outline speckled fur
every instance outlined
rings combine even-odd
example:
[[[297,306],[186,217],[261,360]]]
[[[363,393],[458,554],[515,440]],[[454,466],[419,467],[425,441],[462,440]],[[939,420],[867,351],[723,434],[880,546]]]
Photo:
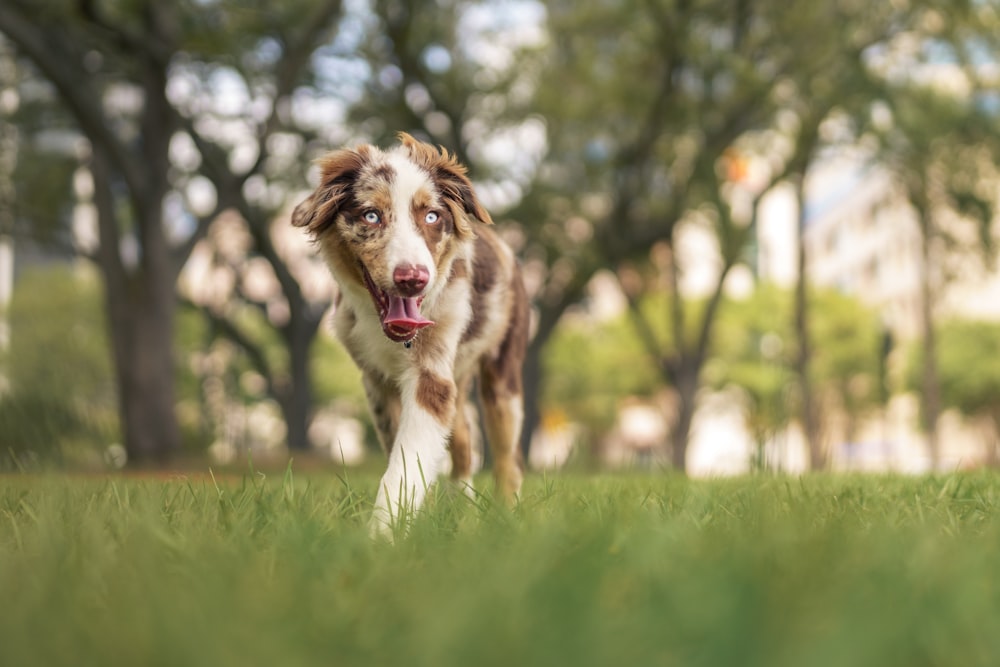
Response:
[[[372,524],[372,533],[391,537],[393,528],[419,507],[427,488],[446,468],[450,450],[452,477],[463,485],[471,484],[471,418],[465,407],[471,381],[478,376],[484,427],[492,450],[497,491],[508,500],[515,499],[521,486],[522,468],[517,446],[523,421],[521,368],[528,339],[528,303],[514,255],[491,229],[492,220],[479,201],[462,165],[446,152],[401,133],[400,144],[386,151],[367,145],[332,152],[320,160],[321,181],[315,191],[294,210],[292,222],[312,235],[342,290],[334,321],[337,334],[361,370],[372,417],[389,461],[379,489]],[[430,275],[419,310],[436,324],[420,330],[409,347],[385,337],[375,304],[363,282],[362,264],[379,290],[393,291],[393,270],[402,263],[427,265]],[[379,225],[366,224],[364,214],[375,210],[380,214]],[[435,224],[424,223],[428,211],[439,214]]]

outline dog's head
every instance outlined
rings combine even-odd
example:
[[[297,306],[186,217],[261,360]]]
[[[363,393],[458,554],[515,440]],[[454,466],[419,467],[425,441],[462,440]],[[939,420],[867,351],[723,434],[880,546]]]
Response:
[[[419,329],[433,324],[420,313],[422,300],[447,278],[458,247],[474,238],[473,223],[492,223],[475,194],[464,167],[444,149],[440,151],[401,132],[399,145],[386,151],[367,145],[332,152],[320,160],[321,177],[319,187],[293,211],[292,224],[305,228],[320,245],[338,280],[367,288],[387,338],[402,342],[411,341]]]

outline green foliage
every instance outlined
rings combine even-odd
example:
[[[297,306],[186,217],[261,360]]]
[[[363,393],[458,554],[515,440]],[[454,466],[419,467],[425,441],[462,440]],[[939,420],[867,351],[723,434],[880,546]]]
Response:
[[[749,299],[725,303],[714,338],[716,355],[706,368],[706,379],[710,386],[719,389],[729,386],[739,387],[743,394],[748,427],[759,445],[794,417],[795,409],[791,388],[794,378],[792,362],[795,347],[791,314],[791,293],[769,286],[761,286]]]
[[[9,313],[13,341],[7,361],[12,388],[29,387],[35,392],[47,394],[60,401],[70,401],[80,397],[105,402],[112,400],[113,388],[109,381],[108,344],[105,336],[100,293],[92,276],[79,276],[67,267],[28,270],[18,276]]]
[[[749,299],[723,303],[704,380],[712,389],[739,388],[744,398],[748,427],[760,443],[798,414],[794,367],[797,345],[792,328],[792,297],[788,291],[765,285],[757,289]],[[628,314],[608,323],[592,324],[570,318],[555,332],[544,353],[545,372],[544,405],[547,410],[559,410],[594,433],[602,433],[612,426],[620,400],[629,396],[649,396],[667,385],[664,377],[642,345]],[[810,366],[813,382],[823,400],[822,406],[827,412],[840,411],[855,419],[879,403],[881,329],[874,314],[854,298],[830,290],[815,290],[810,297],[812,352]],[[674,349],[669,324],[662,315],[669,312],[663,292],[645,295],[639,307],[656,329],[652,332],[665,354]],[[694,322],[703,302],[686,303],[686,322]]]
[[[994,185],[1000,175],[996,166],[1000,154],[994,85],[982,80],[980,56],[971,57],[969,50],[996,51],[997,18],[992,12],[970,12],[950,7],[948,26],[925,38],[934,44],[910,54],[899,66],[916,69],[948,62],[956,79],[966,78],[971,88],[962,94],[921,77],[887,77],[880,92],[888,117],[873,130],[872,137],[878,140],[878,160],[889,168],[904,189],[926,239],[938,239],[948,252],[937,250],[933,261],[942,267],[945,281],[977,254],[992,268],[996,249],[994,223],[1000,202]],[[938,8],[916,8],[908,18],[916,23],[925,17],[940,17]],[[922,281],[932,280],[925,274]]]
[[[0,654],[5,664],[31,666],[130,664],[209,666],[245,664],[449,665],[677,665],[761,667],[923,665],[992,666],[1000,649],[995,547],[1000,537],[1000,499],[995,476],[987,474],[924,478],[864,477],[747,478],[695,482],[672,476],[528,479],[520,506],[512,512],[456,494],[436,493],[407,538],[393,547],[369,541],[365,525],[377,479],[300,479],[285,478],[114,480],[16,477],[0,487]]]
[[[40,464],[46,466],[63,461],[63,450],[72,449],[72,441],[92,440],[86,444],[94,445],[94,425],[69,403],[57,400],[45,395],[24,390],[10,393],[0,399],[0,426],[3,432],[3,445],[4,451],[0,452],[0,472],[31,468]]]
[[[0,397],[0,431],[3,435],[0,460],[11,464],[10,456],[20,461],[25,456],[54,459],[81,454],[81,449],[104,447],[114,438],[116,402],[99,293],[93,280],[76,276],[67,268],[50,268],[27,271],[18,278],[9,312],[12,340],[10,349],[0,363],[10,385],[10,393]]]
[[[332,401],[341,401],[351,406],[353,412],[359,416],[366,415],[364,390],[361,381],[361,373],[341,344],[328,335],[318,335],[312,349],[315,376],[316,401],[323,406]]]
[[[966,416],[988,417],[1000,428],[1000,323],[985,321],[961,321],[954,320],[943,323],[938,329],[936,348],[942,400],[942,406],[954,408]],[[907,389],[918,390],[922,387],[923,345],[915,344],[911,347],[906,375]]]
[[[0,361],[0,370],[9,380],[11,392],[0,398],[0,429],[3,433],[0,465],[15,465],[10,455],[21,461],[26,457],[73,465],[118,439],[117,403],[101,296],[93,275],[59,266],[27,270],[18,277],[9,314],[12,333],[12,348]],[[207,337],[207,326],[201,315],[188,309],[178,312],[176,351],[182,361],[177,368],[177,399],[183,405],[201,405],[203,376],[195,369],[194,356],[203,352]],[[185,448],[201,451],[210,441],[204,431],[199,408],[192,411],[181,411]],[[238,371],[246,366],[237,364],[231,370]]]
[[[28,152],[22,150],[14,172],[16,224],[14,229],[19,235],[51,244],[58,248],[60,244],[65,244],[66,223],[69,219],[73,203],[72,192],[72,178],[77,165],[73,156],[38,150]]]
[[[591,437],[597,437],[613,425],[621,399],[631,396],[649,396],[662,386],[662,379],[625,319],[619,319],[608,323],[593,323],[571,320],[563,324],[553,335],[544,350],[543,364],[545,377],[542,393],[542,408],[549,413],[560,413],[571,420],[584,425]]]
[[[782,427],[798,413],[794,366],[798,348],[792,325],[792,294],[770,286],[761,286],[749,299],[725,303],[715,338],[715,356],[706,369],[706,378],[710,385],[719,388],[731,385],[740,388],[744,394],[749,425],[759,442]],[[875,315],[855,298],[830,290],[814,290],[809,298],[811,350],[810,367],[811,380],[822,401],[821,407],[825,412],[841,411],[854,420],[878,404],[881,398],[880,383],[881,328]]]
[[[813,293],[810,307],[811,311],[810,332],[813,339],[813,371],[816,382],[828,393],[833,393],[840,407],[850,415],[857,416],[878,404],[883,398],[880,384],[883,379],[884,349],[886,332],[876,313],[854,297],[831,290],[821,290]]]

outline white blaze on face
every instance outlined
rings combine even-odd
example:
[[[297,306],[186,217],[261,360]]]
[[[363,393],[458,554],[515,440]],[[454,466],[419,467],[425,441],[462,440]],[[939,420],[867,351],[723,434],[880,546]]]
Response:
[[[426,172],[402,155],[390,153],[388,162],[395,172],[391,188],[393,225],[391,231],[391,237],[386,248],[387,265],[391,276],[396,267],[406,265],[426,267],[430,274],[428,285],[433,285],[436,277],[436,269],[434,259],[423,236],[418,229],[419,221],[413,220],[412,201],[419,188],[431,189],[432,185]]]

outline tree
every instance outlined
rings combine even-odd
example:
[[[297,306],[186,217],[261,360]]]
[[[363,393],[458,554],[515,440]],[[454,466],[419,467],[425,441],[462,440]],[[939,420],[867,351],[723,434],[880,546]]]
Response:
[[[617,412],[623,400],[635,396],[649,398],[662,388],[662,382],[658,372],[647,363],[642,345],[625,316],[598,323],[585,320],[564,319],[548,341],[543,358],[546,381],[541,399],[541,408],[551,415],[560,415],[584,428],[583,438],[591,450],[595,449],[603,436],[611,429],[617,417]]]
[[[725,303],[720,314],[719,333],[714,344],[715,354],[706,368],[706,379],[714,389],[738,388],[742,395],[745,421],[755,447],[750,468],[757,470],[766,469],[765,445],[792,421],[797,402],[793,398],[794,372],[794,335],[791,319],[782,316],[792,311],[789,293],[761,284],[749,298]]]
[[[821,42],[825,50],[821,59],[828,65],[813,71],[797,72],[794,78],[796,90],[787,102],[787,109],[795,116],[798,132],[795,148],[787,166],[787,179],[793,188],[797,219],[795,227],[796,271],[793,316],[796,349],[794,368],[798,386],[800,420],[810,456],[810,467],[814,470],[824,469],[828,462],[827,452],[822,444],[815,392],[811,379],[812,374],[813,350],[809,277],[809,260],[805,239],[809,218],[807,188],[812,167],[824,154],[844,149],[844,145],[857,139],[855,132],[846,132],[845,138],[823,141],[823,124],[852,126],[854,119],[868,112],[874,90],[870,83],[863,53],[870,47],[891,37],[890,32],[884,27],[892,24],[875,9],[872,21],[862,16],[834,22],[844,33],[838,33],[835,40]]]
[[[859,34],[879,36],[887,24],[883,16],[833,4],[704,2],[640,2],[581,6],[550,3],[549,79],[540,84],[539,105],[549,119],[549,151],[538,193],[525,204],[540,208],[537,251],[557,278],[541,294],[539,335],[544,336],[565,307],[579,299],[588,280],[599,267],[610,266],[621,273],[636,327],[661,375],[677,392],[680,407],[671,435],[673,463],[679,470],[685,467],[688,434],[726,280],[733,267],[745,260],[760,196],[787,173],[798,142],[814,129],[803,119],[793,131],[781,131],[789,97],[811,94],[799,86],[829,68],[831,57],[858,58],[865,44],[839,41],[847,33],[871,21]],[[715,279],[693,324],[688,324],[683,283],[687,267],[679,245],[683,234],[695,227],[707,230],[716,245],[719,257]],[[656,286],[667,289],[669,316],[676,348],[664,348],[652,332],[656,329],[639,306],[641,293]],[[753,158],[760,167],[750,179],[742,167]]]
[[[763,448],[767,441],[802,414],[799,372],[799,351],[795,348],[797,323],[791,315],[798,297],[792,293],[762,284],[748,299],[724,303],[713,358],[705,372],[713,387],[736,386],[743,395],[747,423],[758,449],[755,459],[759,465],[764,466]],[[813,390],[816,437],[820,443],[833,435],[833,423],[842,420],[845,426],[841,436],[848,442],[854,441],[859,421],[881,404],[880,377],[880,326],[874,313],[855,299],[830,290],[811,290],[807,297],[812,307],[810,330],[814,344],[809,367],[809,385]]]
[[[54,4],[30,7],[20,3],[6,3],[0,13],[0,28],[55,86],[83,132],[91,138],[92,160],[101,243],[95,258],[102,271],[127,446],[136,459],[161,457],[178,445],[178,434],[173,412],[173,361],[170,337],[173,321],[173,282],[176,272],[162,224],[162,203],[167,187],[167,146],[172,128],[162,114],[165,103],[165,81],[156,81],[158,73],[148,60],[134,63],[134,80],[145,101],[137,119],[113,119],[86,84],[90,75],[101,75],[103,67],[90,60],[97,71],[89,73],[84,66],[87,49],[92,43],[88,35],[67,34],[72,28],[63,24]],[[119,242],[124,224],[133,225],[142,250],[132,267],[120,252]],[[151,9],[143,17],[150,44],[160,41],[162,29]],[[126,121],[129,134],[138,130],[144,136],[141,144],[127,142],[113,129],[115,120]],[[130,219],[126,221],[116,202],[115,186],[125,189]],[[93,29],[101,30],[100,23],[94,22]]]
[[[268,231],[272,206],[257,206],[253,195],[271,161],[282,130],[287,126],[291,102],[318,46],[326,42],[340,14],[340,2],[250,3],[152,2],[110,6],[95,0],[12,0],[0,6],[0,29],[51,85],[89,145],[87,160],[93,179],[93,203],[97,217],[98,243],[86,253],[101,271],[125,445],[132,463],[163,461],[180,445],[174,406],[172,334],[176,310],[175,281],[190,252],[222,210],[236,210],[249,226],[257,250],[269,263],[289,300],[290,317],[280,329],[289,349],[291,377],[309,376],[301,349],[308,346],[318,320],[276,250]],[[242,73],[253,98],[255,114],[241,109],[242,132],[236,135],[202,112],[217,98],[184,94],[190,82]],[[194,170],[212,186],[212,201],[198,215],[188,207],[184,216],[167,216],[173,194],[184,208],[192,176],[170,160],[180,141],[195,147]],[[309,399],[293,381],[285,410],[308,411]],[[292,442],[300,445],[306,419],[289,414],[290,423],[302,425],[289,433]],[[256,143],[250,160],[236,146],[245,138]]]
[[[885,405],[885,332],[876,312],[852,296],[828,289],[813,289],[808,296],[813,307],[812,328],[815,339],[813,362],[810,367],[811,381],[817,390],[818,406],[818,425],[821,435],[829,433],[831,424],[836,417],[844,417],[844,428],[841,434],[846,442],[854,442],[860,420]]]
[[[8,190],[4,195],[7,217],[4,223],[5,232],[22,243],[41,244],[57,255],[68,256],[73,253],[67,221],[75,202],[73,177],[79,166],[79,157],[76,152],[76,135],[70,115],[59,105],[53,103],[54,95],[44,79],[27,59],[20,58],[9,40],[0,35],[0,64],[4,71],[2,112],[5,127],[4,168],[10,170]]]
[[[239,37],[231,44],[221,40],[198,42],[198,48],[186,51],[179,71],[186,89],[176,100],[184,134],[197,157],[185,180],[207,179],[216,196],[216,208],[235,215],[216,224],[229,225],[233,235],[244,235],[239,253],[221,251],[216,244],[209,244],[216,268],[231,277],[234,290],[228,299],[199,298],[196,290],[187,293],[210,320],[213,333],[237,345],[263,380],[266,392],[279,406],[285,422],[287,446],[295,451],[309,448],[308,431],[313,405],[312,348],[323,316],[331,302],[329,293],[315,288],[317,262],[306,256],[303,244],[288,244],[287,213],[304,182],[309,160],[344,137],[343,129],[316,114],[333,106],[342,105],[344,79],[335,66],[355,58],[334,33],[343,12],[339,0],[285,3],[279,9],[268,4],[222,3],[216,7],[215,21]],[[223,84],[232,100],[220,99],[213,89]],[[267,349],[276,343],[283,353],[274,356]],[[268,285],[262,290],[250,287],[263,281]],[[247,320],[256,320],[258,326],[247,326]]]
[[[984,444],[985,462],[995,466],[1000,462],[997,440],[1000,436],[1000,327],[997,322],[950,320],[939,325],[936,350],[938,361],[942,408],[954,408],[967,417],[984,420],[993,432]],[[907,386],[912,389],[921,390],[925,349],[922,345],[914,345],[907,370]]]
[[[997,19],[973,6],[950,8],[951,27],[933,20],[940,17],[940,8],[929,2],[914,14],[931,30],[918,33],[922,46],[913,54],[905,47],[889,51],[879,70],[885,116],[874,129],[879,141],[879,159],[891,170],[913,210],[921,241],[919,268],[922,354],[921,412],[933,466],[939,463],[937,424],[942,407],[941,384],[937,350],[936,304],[949,279],[950,263],[967,263],[970,253],[977,253],[992,264],[995,245],[992,228],[1000,202],[992,185],[1000,175],[995,165],[1000,154],[1000,144],[997,140],[998,118],[988,102],[993,87],[979,75],[979,64],[969,55],[980,39],[995,39]],[[944,53],[948,54],[951,80],[919,78],[911,73],[932,69]],[[959,90],[953,86],[955,80],[962,81]]]

